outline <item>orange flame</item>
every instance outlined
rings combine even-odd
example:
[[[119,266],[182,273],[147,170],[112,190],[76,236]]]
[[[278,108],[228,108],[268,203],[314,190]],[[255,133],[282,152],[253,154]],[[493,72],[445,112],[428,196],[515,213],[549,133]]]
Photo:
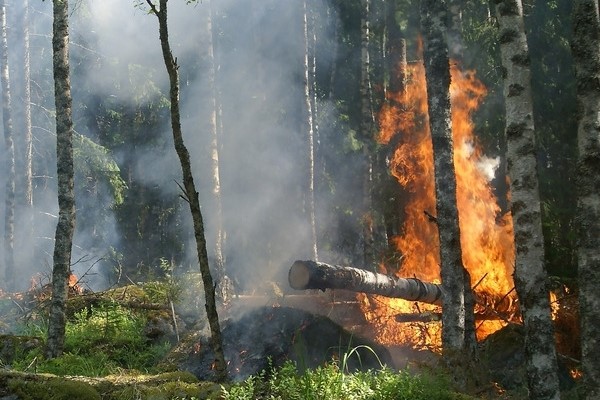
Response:
[[[474,134],[472,115],[486,94],[486,89],[472,71],[463,72],[452,62],[450,92],[451,96],[455,170],[457,182],[457,200],[463,262],[471,276],[472,286],[476,285],[477,312],[489,314],[489,308],[503,304],[504,309],[515,308],[512,276],[514,261],[514,246],[511,214],[502,216],[490,183],[494,165],[497,161],[485,157]],[[404,210],[405,216],[402,235],[390,239],[403,257],[398,275],[434,282],[440,282],[439,259],[439,240],[436,224],[430,220],[436,209],[435,197],[433,152],[428,121],[426,86],[424,66],[420,63],[407,67],[407,84],[403,93],[388,93],[388,98],[379,115],[380,130],[378,138],[379,143],[398,142],[390,161],[391,173],[398,181],[409,198]],[[395,320],[395,315],[401,313],[417,313],[437,309],[433,306],[377,296],[359,295],[366,318],[374,325],[377,340],[385,344],[410,344],[416,347],[440,348],[440,322],[399,324]],[[478,325],[477,336],[483,338],[506,324],[502,321],[486,320]]]

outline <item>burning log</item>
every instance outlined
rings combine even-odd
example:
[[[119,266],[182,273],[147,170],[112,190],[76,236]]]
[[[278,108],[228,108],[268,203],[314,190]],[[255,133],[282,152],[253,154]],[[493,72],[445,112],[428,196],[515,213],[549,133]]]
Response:
[[[328,264],[321,262],[298,260],[291,266],[288,277],[289,283],[291,287],[298,290],[315,289],[343,289],[395,298],[400,298],[412,301],[418,301],[431,304],[441,305],[442,290],[441,285],[425,282],[415,278],[400,278],[356,268]]]
[[[437,322],[442,320],[442,314],[439,312],[428,312],[414,313],[402,313],[394,315],[395,321],[400,323],[423,322],[427,323],[430,322]],[[500,321],[504,321],[508,323],[508,319],[504,316],[500,314],[487,313],[483,312],[476,312],[474,315],[476,321],[490,321],[495,320]]]

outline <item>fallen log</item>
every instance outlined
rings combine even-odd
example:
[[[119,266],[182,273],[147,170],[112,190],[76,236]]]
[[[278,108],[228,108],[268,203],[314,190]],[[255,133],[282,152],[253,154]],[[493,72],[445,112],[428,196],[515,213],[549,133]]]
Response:
[[[441,305],[442,290],[441,285],[425,282],[415,278],[400,278],[356,268],[328,264],[321,262],[296,260],[291,267],[288,276],[289,283],[292,288],[297,290],[316,289],[324,290],[328,288],[333,289],[342,289],[380,295],[393,298],[400,298],[412,301],[418,301],[431,304]]]

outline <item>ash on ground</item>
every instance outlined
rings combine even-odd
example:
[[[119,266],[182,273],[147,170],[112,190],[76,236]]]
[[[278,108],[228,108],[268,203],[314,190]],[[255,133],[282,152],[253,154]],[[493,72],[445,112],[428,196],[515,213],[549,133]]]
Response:
[[[312,369],[327,363],[335,362],[346,367],[351,372],[359,370],[380,369],[385,365],[393,368],[391,356],[386,348],[370,340],[358,337],[326,317],[289,307],[260,307],[246,313],[237,319],[225,321],[222,327],[223,344],[230,378],[237,381],[270,369],[279,367],[289,360],[295,362],[300,372],[308,368]],[[216,376],[213,366],[215,358],[210,343],[210,335],[207,328],[190,332],[166,358],[165,362],[178,369],[191,372],[201,380],[214,380]],[[344,363],[344,355],[350,355]]]

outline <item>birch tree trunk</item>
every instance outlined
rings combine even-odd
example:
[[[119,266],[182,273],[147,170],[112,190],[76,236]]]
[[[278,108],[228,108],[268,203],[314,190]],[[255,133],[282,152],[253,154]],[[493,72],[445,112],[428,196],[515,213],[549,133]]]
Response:
[[[13,134],[12,110],[8,58],[7,26],[6,17],[6,9],[5,0],[0,1],[1,35],[1,71],[0,75],[2,91],[2,108],[3,126],[6,150],[6,168],[7,174],[6,178],[5,195],[4,259],[5,277],[4,283],[8,290],[12,288],[14,284],[15,271],[14,254],[14,240],[15,190],[15,151]]]
[[[597,0],[575,0],[572,19],[574,28],[572,51],[575,63],[579,108],[578,146],[579,154],[577,187],[578,189],[577,220],[579,231],[578,260],[580,313],[581,317],[581,336],[583,383],[584,399],[600,399],[600,367],[597,362],[600,358],[600,291],[600,213],[600,16]]]
[[[58,199],[59,213],[55,236],[55,244],[53,258],[52,289],[52,296],[50,308],[46,356],[52,358],[61,355],[64,347],[65,326],[66,322],[65,314],[73,237],[76,219],[75,210],[74,183],[72,102],[70,81],[68,16],[68,0],[53,0],[53,62],[56,118]]]
[[[215,223],[216,227],[214,248],[213,252],[215,261],[214,269],[215,275],[215,280],[217,284],[217,296],[221,302],[227,303],[231,295],[231,285],[228,284],[226,276],[224,254],[223,256],[225,234],[223,224],[223,216],[221,190],[221,183],[219,167],[219,125],[218,121],[220,104],[217,99],[216,74],[217,68],[214,49],[214,44],[216,40],[213,27],[213,0],[209,0],[208,9],[207,27],[209,40],[208,47],[208,56],[210,64],[207,75],[211,91],[211,98],[210,102],[211,108],[210,121],[211,139],[211,161],[213,188],[213,195],[216,209],[215,216]]]
[[[542,229],[537,166],[535,155],[535,137],[530,76],[530,61],[524,26],[521,0],[495,0],[495,9],[500,31],[499,37],[504,77],[504,92],[506,112],[507,171],[510,182],[511,198],[511,210],[514,223],[516,254],[514,280],[526,333],[525,348],[526,352],[527,374],[530,399],[556,399],[560,397],[557,374],[557,363],[544,260],[544,245]]]
[[[312,46],[310,45],[309,24],[309,13],[307,0],[304,0],[303,4],[304,49],[304,80],[305,112],[305,127],[307,135],[308,175],[308,185],[306,199],[306,209],[308,216],[311,233],[311,251],[313,259],[318,260],[317,236],[315,206],[315,135],[314,128],[315,124],[314,117],[314,105],[312,97],[311,72],[311,55],[309,51]]]
[[[167,0],[159,0],[159,8],[150,0],[146,0],[152,11],[158,17],[159,27],[159,35],[164,62],[168,73],[170,85],[171,119],[171,125],[175,149],[180,161],[182,170],[184,194],[192,215],[196,247],[205,295],[205,307],[210,328],[212,348],[215,354],[215,364],[216,380],[221,381],[227,380],[227,368],[225,360],[219,319],[215,299],[215,288],[209,266],[203,219],[198,196],[195,185],[191,168],[190,155],[184,141],[181,127],[179,101],[179,86],[178,65],[172,53],[169,41],[168,29]]]
[[[437,220],[440,246],[441,277],[443,286],[442,343],[444,353],[451,356],[465,347],[465,334],[464,271],[460,243],[460,231],[458,221],[458,211],[456,203],[456,180],[453,159],[453,146],[450,101],[450,74],[448,52],[445,35],[448,15],[446,3],[440,0],[423,0],[421,4],[421,22],[424,39],[424,53],[429,113],[429,122],[433,146]]]
[[[24,164],[25,186],[24,190],[25,198],[25,204],[31,209],[33,206],[33,159],[32,155],[33,145],[32,125],[31,114],[31,97],[30,42],[29,23],[30,25],[29,10],[29,0],[23,0],[23,12],[22,27],[23,41],[23,107],[24,129]],[[30,214],[30,220],[34,216]]]
[[[362,231],[363,237],[363,249],[364,265],[368,268],[374,268],[374,240],[373,233],[374,218],[372,208],[373,166],[373,156],[371,152],[371,145],[373,141],[372,134],[374,119],[370,74],[370,0],[361,0],[361,57],[360,80],[361,114],[360,135],[363,141],[363,150],[365,166],[363,173]]]
[[[464,46],[462,34],[462,13],[461,8],[463,0],[448,0],[448,14],[449,12],[447,41],[451,62],[462,65],[464,57]],[[471,286],[471,275],[465,267],[464,271],[465,297],[465,347],[473,356],[477,349],[476,326],[475,315],[474,311],[475,305],[475,298]]]

